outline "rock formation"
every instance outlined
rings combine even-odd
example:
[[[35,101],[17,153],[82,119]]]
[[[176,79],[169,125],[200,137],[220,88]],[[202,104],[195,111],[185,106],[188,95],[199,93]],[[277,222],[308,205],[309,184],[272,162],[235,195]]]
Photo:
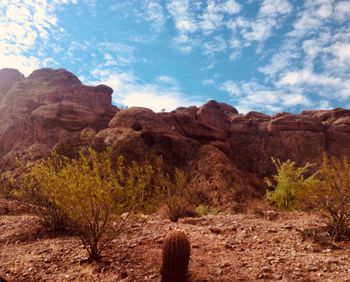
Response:
[[[111,104],[112,88],[102,85],[95,87],[83,85],[75,75],[65,70],[42,69],[35,71],[26,78],[15,70],[5,69],[0,71],[0,167],[11,166],[15,157],[35,159],[45,156],[56,144],[65,139],[79,136],[81,130],[88,127],[97,131],[105,128],[118,109]]]
[[[251,112],[245,115],[241,114],[233,107],[223,103],[211,101],[200,107],[182,107],[167,113],[157,113],[145,108],[131,108],[121,111],[112,105],[111,95],[113,90],[107,86],[101,85],[94,87],[83,85],[76,76],[65,70],[42,69],[35,71],[26,78],[16,70],[4,69],[0,71],[0,166],[2,170],[11,168],[15,156],[25,159],[34,159],[43,157],[54,147],[66,154],[79,150],[88,135],[90,144],[99,149],[110,145],[116,153],[140,161],[162,155],[166,168],[170,170],[179,167],[185,171],[191,184],[199,187],[207,197],[213,199],[217,203],[228,202],[232,203],[262,192],[263,177],[274,172],[271,156],[283,160],[292,159],[301,165],[307,162],[320,162],[324,152],[340,157],[350,157],[350,110],[340,109],[313,111],[305,111],[299,114],[282,113],[272,116],[256,112]]]

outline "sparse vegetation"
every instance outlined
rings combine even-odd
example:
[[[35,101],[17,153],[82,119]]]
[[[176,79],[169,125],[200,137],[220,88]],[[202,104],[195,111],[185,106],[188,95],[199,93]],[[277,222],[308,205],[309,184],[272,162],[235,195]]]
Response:
[[[280,160],[271,159],[275,165],[277,172],[271,179],[266,178],[265,181],[269,188],[271,188],[274,190],[266,192],[265,198],[270,202],[275,204],[279,209],[290,210],[295,208],[299,205],[299,201],[296,200],[299,194],[317,185],[319,181],[316,177],[317,173],[310,175],[310,169],[314,166],[308,163],[302,167],[298,167],[294,161],[288,160],[282,163]]]
[[[268,213],[267,212],[272,210],[272,208],[269,203],[261,199],[250,199],[245,205],[245,209],[244,209],[246,213],[260,216],[264,216]]]
[[[14,190],[15,181],[10,172],[5,172],[0,175],[0,195],[3,197],[8,198],[12,196],[13,188]]]
[[[350,206],[350,164],[347,159],[339,160],[333,157],[331,158],[324,156],[322,164],[319,173],[319,181],[318,185],[308,187],[308,189],[302,195],[301,199],[305,206],[309,206],[320,213],[326,220],[329,232],[332,237],[337,240],[342,239],[349,236]]]
[[[202,204],[201,204],[197,206],[195,210],[198,214],[202,216],[209,215],[217,215],[219,213],[219,209],[215,207],[210,206]]]
[[[329,158],[324,156],[322,164],[319,170],[310,176],[310,171],[311,165],[307,164],[303,167],[297,167],[295,163],[289,160],[283,163],[274,160],[277,170],[277,174],[273,176],[273,182],[266,179],[267,185],[276,189],[266,193],[266,199],[276,204],[278,208],[289,210],[294,208],[299,209],[313,210],[319,212],[326,221],[330,238],[337,240],[347,238],[350,234],[349,224],[350,218],[350,164],[347,159],[339,160],[334,157]]]
[[[166,204],[169,210],[169,216],[171,221],[177,222],[179,218],[185,217],[198,216],[194,209],[193,204],[195,200],[195,194],[192,187],[188,184],[187,179],[183,171],[179,169],[175,169],[175,173],[173,182],[169,175],[161,171],[159,163],[157,164],[158,172],[156,182],[157,189],[159,194],[160,200]],[[161,158],[158,162],[162,162]]]
[[[134,162],[129,167],[125,166],[122,156],[117,161],[113,160],[111,152],[108,150],[102,153],[98,153],[91,149],[86,154],[80,153],[79,159],[72,159],[53,153],[49,158],[38,163],[31,163],[27,165],[27,172],[20,177],[20,189],[17,195],[43,207],[43,221],[54,227],[62,225],[71,228],[80,238],[89,255],[90,260],[98,260],[103,250],[107,247],[111,240],[117,236],[120,231],[120,224],[126,217],[119,217],[123,213],[133,211],[139,203],[144,200],[144,188],[150,181],[153,169],[149,166],[141,166]]]

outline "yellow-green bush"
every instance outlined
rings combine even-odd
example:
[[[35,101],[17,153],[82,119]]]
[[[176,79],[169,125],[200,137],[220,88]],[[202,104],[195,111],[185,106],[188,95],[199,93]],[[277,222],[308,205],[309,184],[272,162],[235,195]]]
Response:
[[[350,220],[350,163],[348,159],[339,160],[333,157],[329,158],[324,156],[320,169],[309,177],[311,165],[308,164],[303,167],[297,167],[295,163],[289,160],[283,163],[276,161],[277,174],[273,176],[273,180],[266,180],[268,186],[275,189],[266,193],[266,199],[276,204],[279,208],[288,209],[292,208],[313,210],[318,212],[325,218],[329,233],[331,237],[337,240],[350,236],[349,222]]]
[[[27,172],[21,175],[20,188],[18,195],[44,207],[47,216],[57,224],[69,225],[78,235],[89,254],[90,259],[95,260],[99,258],[101,253],[115,236],[117,232],[112,223],[121,219],[118,215],[128,211],[133,211],[144,199],[144,190],[150,181],[152,169],[149,165],[141,166],[134,162],[126,166],[122,157],[114,161],[110,150],[100,153],[89,149],[87,154],[80,153],[80,158],[72,159],[54,153],[47,159],[35,164],[31,163],[27,164]]]
[[[202,216],[209,215],[217,215],[219,213],[219,209],[215,207],[210,206],[202,204],[201,204],[197,206],[195,210],[198,214]]]
[[[290,160],[282,163],[278,160],[271,159],[275,165],[277,172],[271,179],[264,179],[269,188],[274,190],[267,192],[265,196],[266,200],[275,204],[278,208],[288,210],[295,208],[299,205],[298,196],[300,194],[312,187],[318,184],[318,180],[316,177],[317,173],[310,176],[310,168],[314,165],[307,163],[305,166],[301,167],[296,166],[296,163]]]
[[[0,175],[0,194],[2,197],[9,198],[12,196],[12,192],[15,186],[15,180],[10,172],[5,172]]]
[[[335,239],[342,239],[347,236],[349,236],[350,206],[350,164],[347,159],[339,160],[333,157],[331,158],[324,156],[322,164],[319,173],[319,177],[320,181],[319,184],[311,187],[307,190],[299,197],[301,202],[308,206],[309,206],[321,213],[321,214],[325,219],[331,236]]]
[[[196,201],[196,197],[193,186],[189,185],[185,173],[181,169],[175,168],[174,175],[170,175],[164,171],[164,164],[162,158],[158,158],[156,165],[155,164],[156,171],[154,179],[154,192],[158,201],[166,204],[169,210],[169,214],[170,220],[175,222],[179,219],[183,217],[190,216],[198,216],[194,209],[194,204]]]

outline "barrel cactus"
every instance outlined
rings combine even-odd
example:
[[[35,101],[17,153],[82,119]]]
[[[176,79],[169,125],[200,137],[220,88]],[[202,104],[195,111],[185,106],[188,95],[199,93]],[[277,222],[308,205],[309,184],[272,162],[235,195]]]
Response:
[[[162,282],[182,282],[186,281],[187,274],[189,261],[190,257],[190,243],[188,238],[184,231],[180,230],[172,230],[168,235],[164,243],[163,250],[163,262],[161,270]]]

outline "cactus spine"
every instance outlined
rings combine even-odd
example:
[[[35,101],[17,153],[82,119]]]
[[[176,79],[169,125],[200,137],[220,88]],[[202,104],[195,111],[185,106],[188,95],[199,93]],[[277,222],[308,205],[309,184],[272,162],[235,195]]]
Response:
[[[187,273],[190,256],[190,243],[188,238],[184,231],[180,230],[172,230],[168,235],[164,243],[163,250],[163,262],[161,272],[162,279],[161,282],[182,282],[186,281],[186,277]]]

